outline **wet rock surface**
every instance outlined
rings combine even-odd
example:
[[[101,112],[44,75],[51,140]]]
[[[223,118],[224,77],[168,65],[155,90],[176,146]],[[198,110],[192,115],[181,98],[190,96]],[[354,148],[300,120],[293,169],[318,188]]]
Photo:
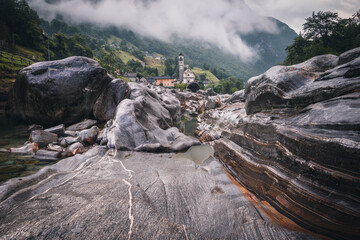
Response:
[[[240,90],[238,91],[237,91],[230,96],[226,101],[226,102],[230,103],[241,102],[245,102],[245,90]]]
[[[44,147],[51,143],[55,142],[59,139],[58,138],[57,134],[52,133],[47,131],[41,130],[35,130],[31,132],[29,140],[32,142],[36,143],[39,147]]]
[[[359,57],[341,66],[336,66],[337,56],[321,56],[301,64],[287,67],[276,66],[264,74],[252,79],[246,87],[246,103],[239,103],[228,104],[220,109],[208,111],[202,118],[203,120],[197,133],[203,141],[214,140],[215,155],[227,170],[239,183],[304,228],[335,239],[356,239],[360,237],[360,198],[359,165],[360,147],[360,90]]]
[[[313,239],[313,237],[276,226],[263,217],[229,179],[215,159],[209,158],[200,166],[189,160],[171,158],[173,154],[159,154],[128,152],[118,152],[97,147],[84,154],[65,159],[52,166],[44,168],[34,175],[21,179],[13,179],[0,186],[0,237],[4,239],[22,239],[26,238],[45,239],[67,238],[66,239],[232,239]]]
[[[125,99],[118,105],[114,119],[110,125],[104,130],[108,147],[123,150],[150,151],[151,152],[168,152],[185,150],[194,145],[201,144],[196,138],[186,136],[180,132],[177,128],[173,127],[174,119],[180,118],[180,103],[173,95],[175,106],[167,106],[166,102],[170,102],[169,98],[164,104],[157,93],[143,85],[135,83],[130,83],[131,92],[130,99]]]
[[[101,122],[106,122],[112,119],[115,114],[116,108],[121,101],[129,96],[130,90],[128,83],[121,79],[115,79],[110,82],[97,100],[94,106],[94,114],[95,118]]]
[[[10,100],[12,108],[10,113],[21,118],[26,121],[34,122],[45,125],[68,124],[76,122],[92,114],[93,106],[104,88],[112,79],[107,73],[95,60],[84,57],[71,57],[62,60],[36,63],[20,71],[19,77],[14,84],[11,93]]]
[[[107,89],[108,93],[96,98],[98,106],[104,106],[108,109],[97,116],[101,122],[100,115],[109,117],[117,104],[114,114],[99,133],[96,120],[86,120],[68,127],[54,127],[56,134],[40,130],[32,131],[55,135],[57,140],[44,142],[39,150],[35,144],[26,144],[21,150],[35,152],[38,158],[69,157],[28,177],[12,179],[0,185],[0,239],[58,239],[228,239],[314,239],[314,237],[290,230],[303,230],[299,226],[321,235],[338,239],[355,239],[359,238],[360,200],[359,182],[360,128],[359,58],[347,57],[344,65],[338,65],[339,57],[326,54],[297,65],[286,67],[276,66],[260,76],[250,79],[245,90],[232,95],[209,96],[205,93],[177,92],[158,87],[149,87],[136,83],[129,83],[128,95],[126,84],[120,88],[125,92],[119,96]],[[197,117],[201,124],[196,133],[203,142],[211,141],[216,156],[194,162],[183,158],[186,154],[166,153],[182,151],[201,143],[195,138],[186,136],[173,126],[183,115]],[[274,225],[268,218],[272,220],[288,228]],[[226,176],[224,169],[233,177]],[[193,155],[194,148],[187,153]]]
[[[262,75],[252,78],[247,82],[245,90],[246,100],[246,110],[248,115],[266,110],[302,107],[318,102],[327,100],[344,94],[353,92],[355,89],[360,87],[359,80],[347,74],[359,68],[356,61],[338,67],[334,69],[337,65],[338,57],[331,55],[321,55],[313,58],[303,63],[291,66],[277,66],[270,69]],[[335,74],[340,67],[343,71],[341,77],[329,78],[325,81],[320,81],[325,78],[322,74],[331,75],[330,73]]]

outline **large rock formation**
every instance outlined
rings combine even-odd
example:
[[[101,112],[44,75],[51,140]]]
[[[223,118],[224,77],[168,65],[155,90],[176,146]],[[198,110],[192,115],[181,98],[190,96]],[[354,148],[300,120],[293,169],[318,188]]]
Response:
[[[288,67],[276,66],[260,76],[250,79],[246,87],[246,104],[240,102],[228,105],[220,110],[208,111],[197,133],[203,140],[214,140],[218,134],[220,139],[215,141],[215,155],[234,178],[246,188],[271,205],[298,224],[317,233],[337,239],[360,239],[360,166],[359,161],[360,149],[360,56],[337,67],[338,57],[329,55],[314,58],[304,63]]]
[[[52,166],[44,168],[34,175],[20,179],[13,179],[0,186],[0,239],[7,239],[201,239],[316,239],[302,233],[294,232],[272,224],[265,215],[261,215],[238,188],[226,175],[217,161],[213,158],[209,158],[200,167],[190,160],[172,158],[172,154],[159,154],[128,152],[118,152],[97,147],[84,154],[65,159]]]
[[[54,125],[60,123],[68,124],[80,121],[84,118],[92,115],[93,106],[104,88],[112,79],[102,67],[94,60],[84,57],[71,57],[62,60],[36,63],[20,71],[19,76],[14,85],[12,90],[10,99],[12,108],[11,113],[22,118],[24,121],[34,122],[46,125]]]
[[[94,106],[94,114],[95,118],[101,122],[106,122],[112,119],[115,115],[116,108],[121,101],[129,96],[130,92],[130,89],[128,85],[124,80],[120,79],[115,79],[108,84],[96,102]]]
[[[131,92],[130,99],[123,100],[118,106],[116,110],[115,118],[103,132],[102,135],[107,140],[107,147],[123,150],[150,151],[162,152],[177,151],[185,150],[193,145],[199,144],[198,140],[194,138],[186,136],[179,132],[178,128],[172,127],[174,123],[180,116],[180,104],[175,95],[170,93],[163,89],[160,96],[156,92],[141,84],[135,83],[130,83]]]

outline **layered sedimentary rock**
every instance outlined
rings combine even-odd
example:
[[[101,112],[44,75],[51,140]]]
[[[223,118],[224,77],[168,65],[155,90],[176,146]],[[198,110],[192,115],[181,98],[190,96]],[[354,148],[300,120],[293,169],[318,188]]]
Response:
[[[99,146],[84,154],[65,159],[52,166],[44,168],[34,175],[19,179],[13,179],[0,186],[0,239],[7,239],[201,239],[315,239],[310,236],[282,228],[271,223],[258,212],[226,175],[217,161],[213,158],[208,158],[200,167],[190,160],[172,158],[172,154],[160,154],[129,152],[118,152],[113,149],[108,150]]]
[[[93,106],[104,88],[113,79],[107,73],[95,60],[84,57],[71,57],[62,60],[36,63],[20,71],[19,76],[12,88],[10,99],[11,110],[9,113],[19,117],[26,121],[46,125],[51,125],[63,123],[70,124],[81,120],[92,115]]]
[[[360,235],[360,168],[359,160],[360,152],[360,57],[356,58],[337,67],[338,57],[326,55],[314,58],[304,63],[287,67],[276,66],[262,75],[251,79],[246,87],[246,104],[240,103],[229,104],[220,110],[212,110],[204,115],[198,134],[202,140],[214,140],[218,134],[220,139],[214,141],[215,155],[234,178],[246,188],[301,226],[323,235],[338,239],[358,239]]]

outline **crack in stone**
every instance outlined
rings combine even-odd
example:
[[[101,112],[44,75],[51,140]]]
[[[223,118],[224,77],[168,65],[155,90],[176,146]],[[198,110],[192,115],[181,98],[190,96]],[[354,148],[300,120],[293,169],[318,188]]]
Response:
[[[153,183],[151,183],[149,187],[148,187],[143,191],[145,192],[149,189],[159,180],[159,176],[160,176],[158,172],[159,171],[155,171],[157,172],[157,176]]]
[[[118,162],[119,161],[125,171],[128,173],[129,177],[126,181],[126,179],[122,179],[122,180],[125,184],[129,186],[128,190],[129,194],[129,211],[128,215],[129,215],[130,224],[128,234],[128,240],[130,240],[132,235],[132,230],[134,223],[134,217],[132,211],[133,200],[133,196],[131,191],[132,189],[132,185],[129,181],[132,179],[134,171],[131,170],[126,168],[121,160],[119,158]],[[114,141],[115,153],[113,157],[113,160],[116,160],[117,150],[115,138],[115,130],[113,135],[114,137]]]
[[[184,224],[183,227],[185,234],[186,240],[189,240],[186,229],[186,226]]]
[[[86,166],[88,167],[82,168],[83,167],[84,167],[86,163],[99,156],[97,155],[94,156],[88,159],[77,168],[72,172],[76,172],[73,176],[67,179],[63,182],[40,193],[33,196],[21,204],[11,209],[7,214],[9,214],[22,205],[29,202],[37,197],[38,197],[45,194],[51,190],[62,186],[68,182],[73,179],[82,172],[82,170],[86,169],[92,166],[93,165]],[[100,162],[107,157],[108,157],[108,152],[98,161]],[[47,179],[43,180],[44,181]]]

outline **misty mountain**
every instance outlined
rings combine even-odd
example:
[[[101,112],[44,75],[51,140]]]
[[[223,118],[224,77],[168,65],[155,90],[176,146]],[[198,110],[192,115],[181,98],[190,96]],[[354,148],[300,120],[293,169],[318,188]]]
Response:
[[[112,34],[131,43],[141,51],[155,52],[171,58],[182,52],[185,56],[189,65],[200,66],[207,63],[217,68],[223,68],[233,75],[246,79],[251,76],[262,72],[275,64],[283,61],[285,57],[285,48],[292,43],[297,34],[285,24],[280,22],[275,19],[261,16],[249,8],[243,0],[232,1],[224,0],[199,0],[195,2],[191,0],[138,0],[134,1],[116,0],[28,0],[31,7],[36,10],[41,17],[50,21],[60,15],[68,23],[84,24],[108,28],[115,27],[120,30]],[[107,36],[97,30],[98,37],[106,40]],[[93,28],[88,31],[84,31],[84,34],[92,34]]]
[[[160,54],[168,58],[174,58],[181,52],[184,54],[186,63],[192,67],[203,67],[204,64],[208,64],[213,67],[218,68],[223,68],[229,73],[246,81],[250,77],[260,74],[272,66],[284,61],[286,54],[285,48],[292,43],[297,34],[285,24],[275,19],[271,18],[278,26],[279,32],[274,34],[261,32],[241,36],[248,45],[253,47],[257,52],[260,58],[256,61],[248,63],[244,62],[237,56],[221,49],[217,46],[203,41],[185,40],[179,37],[173,36],[170,42],[161,41],[153,38],[140,36],[132,31],[125,28],[119,28],[114,26],[102,27],[90,23],[73,25],[69,23],[62,25],[63,17],[58,16],[56,23],[57,28],[50,29],[46,24],[43,24],[44,30],[49,34],[60,32],[70,35],[80,32],[81,34],[90,36],[100,40],[104,44],[110,36],[115,36],[128,42],[137,47],[140,51]]]

